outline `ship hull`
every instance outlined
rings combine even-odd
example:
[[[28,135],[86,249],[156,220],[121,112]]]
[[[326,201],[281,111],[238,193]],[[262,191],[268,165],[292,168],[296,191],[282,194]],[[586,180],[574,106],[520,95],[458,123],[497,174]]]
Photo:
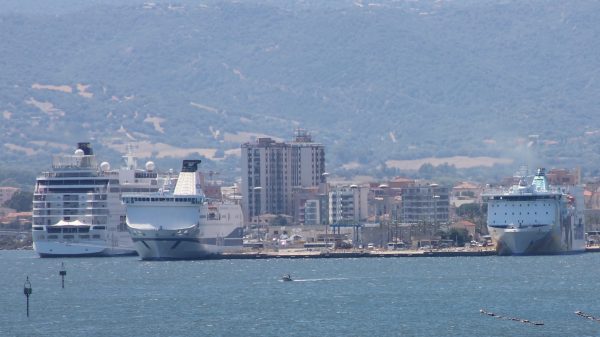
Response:
[[[198,238],[185,238],[157,237],[149,238],[134,238],[134,243],[139,256],[143,260],[176,260],[199,259],[210,259],[210,258],[228,251],[236,251],[242,248],[242,238],[222,240],[221,245],[205,243],[209,241],[217,241],[216,239],[210,240]]]
[[[493,239],[496,243],[496,247],[498,255],[528,255],[557,252],[558,248],[553,245],[553,238],[551,233],[548,229],[549,225],[544,228],[509,229],[489,228],[489,230]]]
[[[499,255],[543,255],[564,254],[581,253],[585,251],[585,246],[582,244],[579,245],[567,244],[563,232],[559,228],[549,225],[544,226],[516,228],[507,228],[487,227],[496,245],[496,250]]]
[[[137,255],[136,249],[130,248],[123,248],[107,247],[104,241],[92,241],[84,243],[52,242],[52,241],[33,242],[33,247],[35,251],[39,256],[44,258],[49,257],[99,257],[122,256],[132,256]]]
[[[33,226],[32,235],[34,251],[41,257],[73,257],[118,256],[137,255],[135,248],[128,232],[107,231],[104,226],[90,226],[80,221],[76,220],[71,222],[61,221],[51,226]]]

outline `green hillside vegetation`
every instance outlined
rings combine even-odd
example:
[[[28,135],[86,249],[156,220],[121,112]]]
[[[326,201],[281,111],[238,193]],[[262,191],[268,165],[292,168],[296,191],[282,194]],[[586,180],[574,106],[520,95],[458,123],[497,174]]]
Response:
[[[0,39],[4,44],[0,59],[0,136],[3,144],[12,144],[36,151],[29,155],[13,147],[0,147],[2,166],[48,167],[51,153],[67,151],[50,143],[73,146],[77,141],[91,141],[97,153],[116,161],[119,155],[113,144],[147,141],[183,148],[218,148],[220,156],[241,145],[225,136],[246,131],[290,140],[295,127],[311,130],[315,140],[326,144],[327,170],[338,175],[368,174],[373,176],[416,175],[384,165],[387,160],[455,156],[511,158],[515,164],[459,170],[452,175],[488,178],[512,172],[520,164],[566,167],[581,166],[585,175],[599,175],[600,147],[599,89],[600,49],[600,3],[589,1],[572,2],[556,1],[405,1],[385,1],[360,6],[351,1],[257,1],[155,2],[153,6],[143,2],[95,1],[84,4],[63,0],[51,9],[38,8],[32,0],[17,4],[0,4]],[[223,160],[204,160],[205,167],[233,177],[239,174],[239,158],[229,155]],[[154,159],[160,167],[178,167],[179,156]],[[37,84],[70,87],[71,92],[33,87]],[[357,169],[342,169],[342,165],[357,162]],[[528,135],[540,135],[536,143],[530,143]],[[160,129],[150,120],[161,117]],[[89,86],[80,92],[76,84]]]

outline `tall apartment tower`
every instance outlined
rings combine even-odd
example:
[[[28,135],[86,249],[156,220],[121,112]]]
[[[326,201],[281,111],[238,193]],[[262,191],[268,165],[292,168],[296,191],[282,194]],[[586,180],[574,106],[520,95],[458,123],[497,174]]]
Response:
[[[303,130],[296,130],[295,140],[291,142],[278,142],[270,138],[258,138],[256,142],[241,144],[242,192],[245,222],[257,222],[257,217],[263,214],[279,214],[292,215],[293,209],[293,190],[298,187],[313,187],[325,182],[325,153],[323,144],[313,142],[310,134]]]
[[[433,224],[440,224],[449,222],[449,196],[450,192],[448,187],[438,185],[434,183],[433,184],[413,186],[402,188],[402,208],[401,221],[404,223],[416,223],[423,222]]]

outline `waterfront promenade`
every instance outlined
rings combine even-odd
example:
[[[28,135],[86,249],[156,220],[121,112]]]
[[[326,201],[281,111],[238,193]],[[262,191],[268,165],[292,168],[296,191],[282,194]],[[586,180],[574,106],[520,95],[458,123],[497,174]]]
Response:
[[[258,251],[234,253],[225,253],[219,256],[214,256],[213,259],[264,259],[283,258],[292,259],[315,258],[371,258],[382,257],[386,258],[399,257],[448,257],[471,256],[495,256],[496,252],[494,247],[479,249],[470,249],[466,248],[430,250],[359,250],[355,249],[345,250],[327,250],[287,249],[271,250],[265,249]],[[587,247],[585,251],[587,253],[600,252],[600,246],[595,246],[591,247]]]
[[[258,251],[235,253],[225,253],[214,258],[219,259],[261,259],[284,258],[292,259],[299,258],[358,258],[381,257],[425,257],[458,256],[488,256],[497,254],[494,249],[463,249],[417,250],[360,250],[356,249],[342,250],[311,250],[300,248],[296,249],[262,250]]]

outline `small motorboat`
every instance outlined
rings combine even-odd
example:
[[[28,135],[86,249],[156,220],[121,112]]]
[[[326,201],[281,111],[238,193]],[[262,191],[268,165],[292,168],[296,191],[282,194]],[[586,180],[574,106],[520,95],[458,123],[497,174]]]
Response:
[[[293,279],[292,279],[290,274],[287,274],[282,277],[282,281],[286,282],[287,281],[293,281]]]

